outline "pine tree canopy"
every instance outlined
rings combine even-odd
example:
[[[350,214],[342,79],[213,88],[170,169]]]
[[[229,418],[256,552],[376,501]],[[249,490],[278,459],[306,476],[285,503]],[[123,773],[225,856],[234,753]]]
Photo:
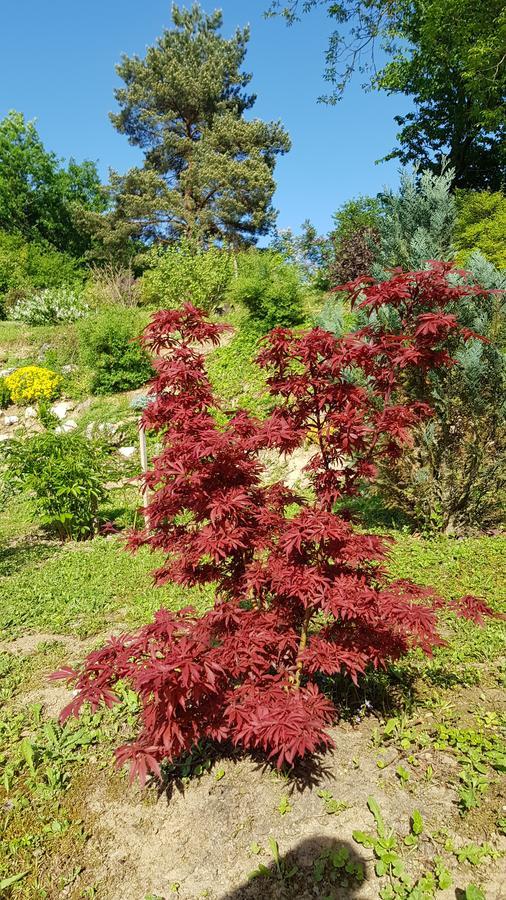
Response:
[[[127,216],[134,231],[145,239],[171,241],[183,235],[202,244],[223,243],[236,246],[254,241],[255,237],[269,231],[275,220],[272,198],[275,188],[273,175],[276,156],[287,152],[291,146],[288,134],[279,122],[266,123],[258,119],[245,119],[244,115],[254,104],[255,96],[246,91],[252,76],[241,70],[249,37],[249,29],[238,29],[229,40],[221,36],[222,16],[220,10],[208,15],[196,3],[189,9],[172,6],[173,27],[165,30],[154,46],[148,48],[144,58],[124,56],[117,70],[125,85],[115,92],[120,111],[110,116],[115,127],[144,152],[144,165],[130,170],[124,177],[113,176],[112,183],[117,216]]]

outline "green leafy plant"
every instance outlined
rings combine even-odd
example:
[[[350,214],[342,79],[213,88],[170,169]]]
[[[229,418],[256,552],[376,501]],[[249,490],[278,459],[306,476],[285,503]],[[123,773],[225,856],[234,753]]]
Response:
[[[141,286],[142,299],[148,306],[160,308],[175,308],[187,301],[210,312],[222,303],[232,272],[232,260],[229,252],[213,247],[204,250],[197,244],[187,240],[178,243],[165,248],[153,250],[148,256],[149,267],[143,276]]]
[[[0,409],[5,409],[9,407],[12,403],[11,392],[6,382],[5,377],[0,377]]]
[[[338,814],[348,808],[349,804],[343,801],[338,801],[335,799],[330,791],[323,789],[317,792],[318,796],[324,801],[325,810],[328,815]]]
[[[250,873],[249,878],[252,879],[260,877],[271,878],[276,878],[282,882],[286,882],[295,876],[298,871],[297,865],[291,865],[281,858],[278,842],[273,837],[269,837],[268,842],[270,851],[272,855],[274,863],[274,871],[264,864],[260,863],[254,871]]]
[[[401,842],[393,829],[387,829],[379,805],[373,797],[369,797],[367,803],[375,822],[376,834],[357,830],[353,832],[353,837],[356,842],[367,848],[372,849],[376,859],[375,870],[377,877],[388,877],[388,883],[380,888],[378,896],[383,900],[430,900],[442,883],[448,886],[449,873],[440,858],[434,859],[434,871],[425,872],[416,880],[410,877],[406,870],[405,864],[401,854]],[[419,811],[415,810],[412,815],[409,834],[404,837],[402,844],[411,850],[417,848],[424,829],[423,819]]]
[[[228,297],[231,302],[243,305],[247,310],[250,316],[265,332],[277,326],[293,326],[303,322],[303,286],[300,273],[297,267],[286,262],[280,254],[269,251],[254,250],[242,254],[239,260],[238,276],[231,281],[228,292]]]
[[[288,798],[285,794],[281,799],[277,807],[277,811],[283,816],[292,811],[292,806]]]
[[[25,440],[10,441],[5,451],[5,464],[4,479],[11,489],[22,489],[32,497],[37,517],[43,526],[63,540],[74,539],[80,540],[92,537],[97,528],[99,504],[106,499],[104,484],[108,470],[102,448],[77,434],[56,434],[49,431]]]
[[[20,299],[12,308],[10,315],[13,320],[22,322],[33,326],[38,325],[52,325],[73,322],[84,317],[88,311],[88,307],[82,298],[81,294],[74,289],[66,285],[45,289],[40,292]]]
[[[91,386],[92,392],[96,394],[105,394],[135,389],[146,383],[154,375],[150,357],[137,339],[146,318],[134,310],[109,308],[104,310],[95,317],[89,319],[79,327],[79,351],[82,362],[93,371]]]
[[[364,880],[365,874],[363,865],[359,862],[353,859],[348,846],[341,845],[336,848],[330,848],[322,852],[313,863],[313,880],[317,885],[327,878],[332,884],[340,881],[342,877],[348,876],[360,883]]]

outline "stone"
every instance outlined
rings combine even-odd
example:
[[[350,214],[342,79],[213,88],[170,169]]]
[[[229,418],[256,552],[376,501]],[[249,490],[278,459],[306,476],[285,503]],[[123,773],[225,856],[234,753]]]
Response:
[[[10,435],[6,433],[0,433],[0,442],[4,442],[10,439]]]
[[[7,426],[11,426],[16,424],[19,420],[19,416],[15,415],[7,415],[5,416],[4,417],[4,424]]]
[[[64,420],[68,412],[74,408],[74,403],[71,401],[62,401],[50,407],[50,412],[59,419]]]
[[[2,378],[6,377],[16,371],[15,367],[10,367],[12,368],[6,368],[0,371],[0,378]]]
[[[62,366],[61,370],[62,374],[66,374],[64,375],[70,374],[74,372],[78,369],[77,365],[71,364],[67,364],[63,366]]]
[[[32,419],[37,417],[37,409],[31,406],[27,406],[25,410],[25,418],[28,419]]]
[[[118,452],[123,458],[127,459],[131,459],[135,455],[136,451],[136,447],[128,446],[123,447],[119,447]]]
[[[77,423],[73,420],[70,419],[63,421],[61,425],[60,425],[55,428],[55,433],[67,433],[73,431],[77,428]]]

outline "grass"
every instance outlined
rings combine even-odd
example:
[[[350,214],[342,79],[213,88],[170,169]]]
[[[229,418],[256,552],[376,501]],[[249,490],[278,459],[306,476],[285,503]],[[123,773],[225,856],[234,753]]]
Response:
[[[253,360],[259,349],[260,332],[250,327],[239,330],[230,343],[212,352],[207,359],[207,368],[212,385],[222,399],[225,410],[230,411],[242,408],[259,417],[265,417],[272,405],[266,393],[266,374]]]
[[[4,564],[0,578],[0,630],[4,638],[14,638],[26,633],[40,631],[86,636],[98,633],[108,625],[117,622],[133,625],[148,621],[155,610],[163,605],[174,610],[189,604],[202,611],[211,601],[211,592],[200,589],[184,590],[172,584],[159,588],[152,587],[150,574],[163,559],[143,548],[134,556],[124,549],[121,538],[98,538],[89,543],[70,543],[63,546],[43,544],[39,552],[29,551],[19,542],[11,551],[8,567]]]

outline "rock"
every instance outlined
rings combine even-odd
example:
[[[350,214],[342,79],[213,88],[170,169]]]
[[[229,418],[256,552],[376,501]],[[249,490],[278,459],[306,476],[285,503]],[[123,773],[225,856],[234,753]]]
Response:
[[[10,435],[6,433],[0,433],[0,442],[4,442],[10,439]]]
[[[62,401],[50,407],[50,412],[59,419],[62,420],[64,419],[69,411],[73,409],[75,404],[71,401]]]
[[[127,459],[131,459],[135,455],[136,451],[136,447],[127,446],[129,447],[119,447],[118,452],[123,458]]]
[[[7,415],[5,416],[4,417],[4,424],[7,426],[11,426],[16,424],[19,420],[19,416],[15,415]]]
[[[25,410],[25,418],[28,419],[32,419],[37,417],[37,409],[31,406],[27,406]]]
[[[74,372],[78,369],[77,365],[71,364],[67,364],[63,366],[62,366],[61,370],[62,374],[66,374],[64,375],[70,374]]]
[[[77,428],[77,423],[73,420],[69,419],[62,422],[63,423],[55,428],[55,433],[67,433],[73,431]]]
[[[51,348],[51,344],[46,342],[47,343],[42,344],[39,350],[38,357],[38,361],[40,362],[44,362],[46,354]]]
[[[6,368],[0,371],[0,378],[2,378],[6,377],[11,374],[16,370],[14,366],[10,368]]]

